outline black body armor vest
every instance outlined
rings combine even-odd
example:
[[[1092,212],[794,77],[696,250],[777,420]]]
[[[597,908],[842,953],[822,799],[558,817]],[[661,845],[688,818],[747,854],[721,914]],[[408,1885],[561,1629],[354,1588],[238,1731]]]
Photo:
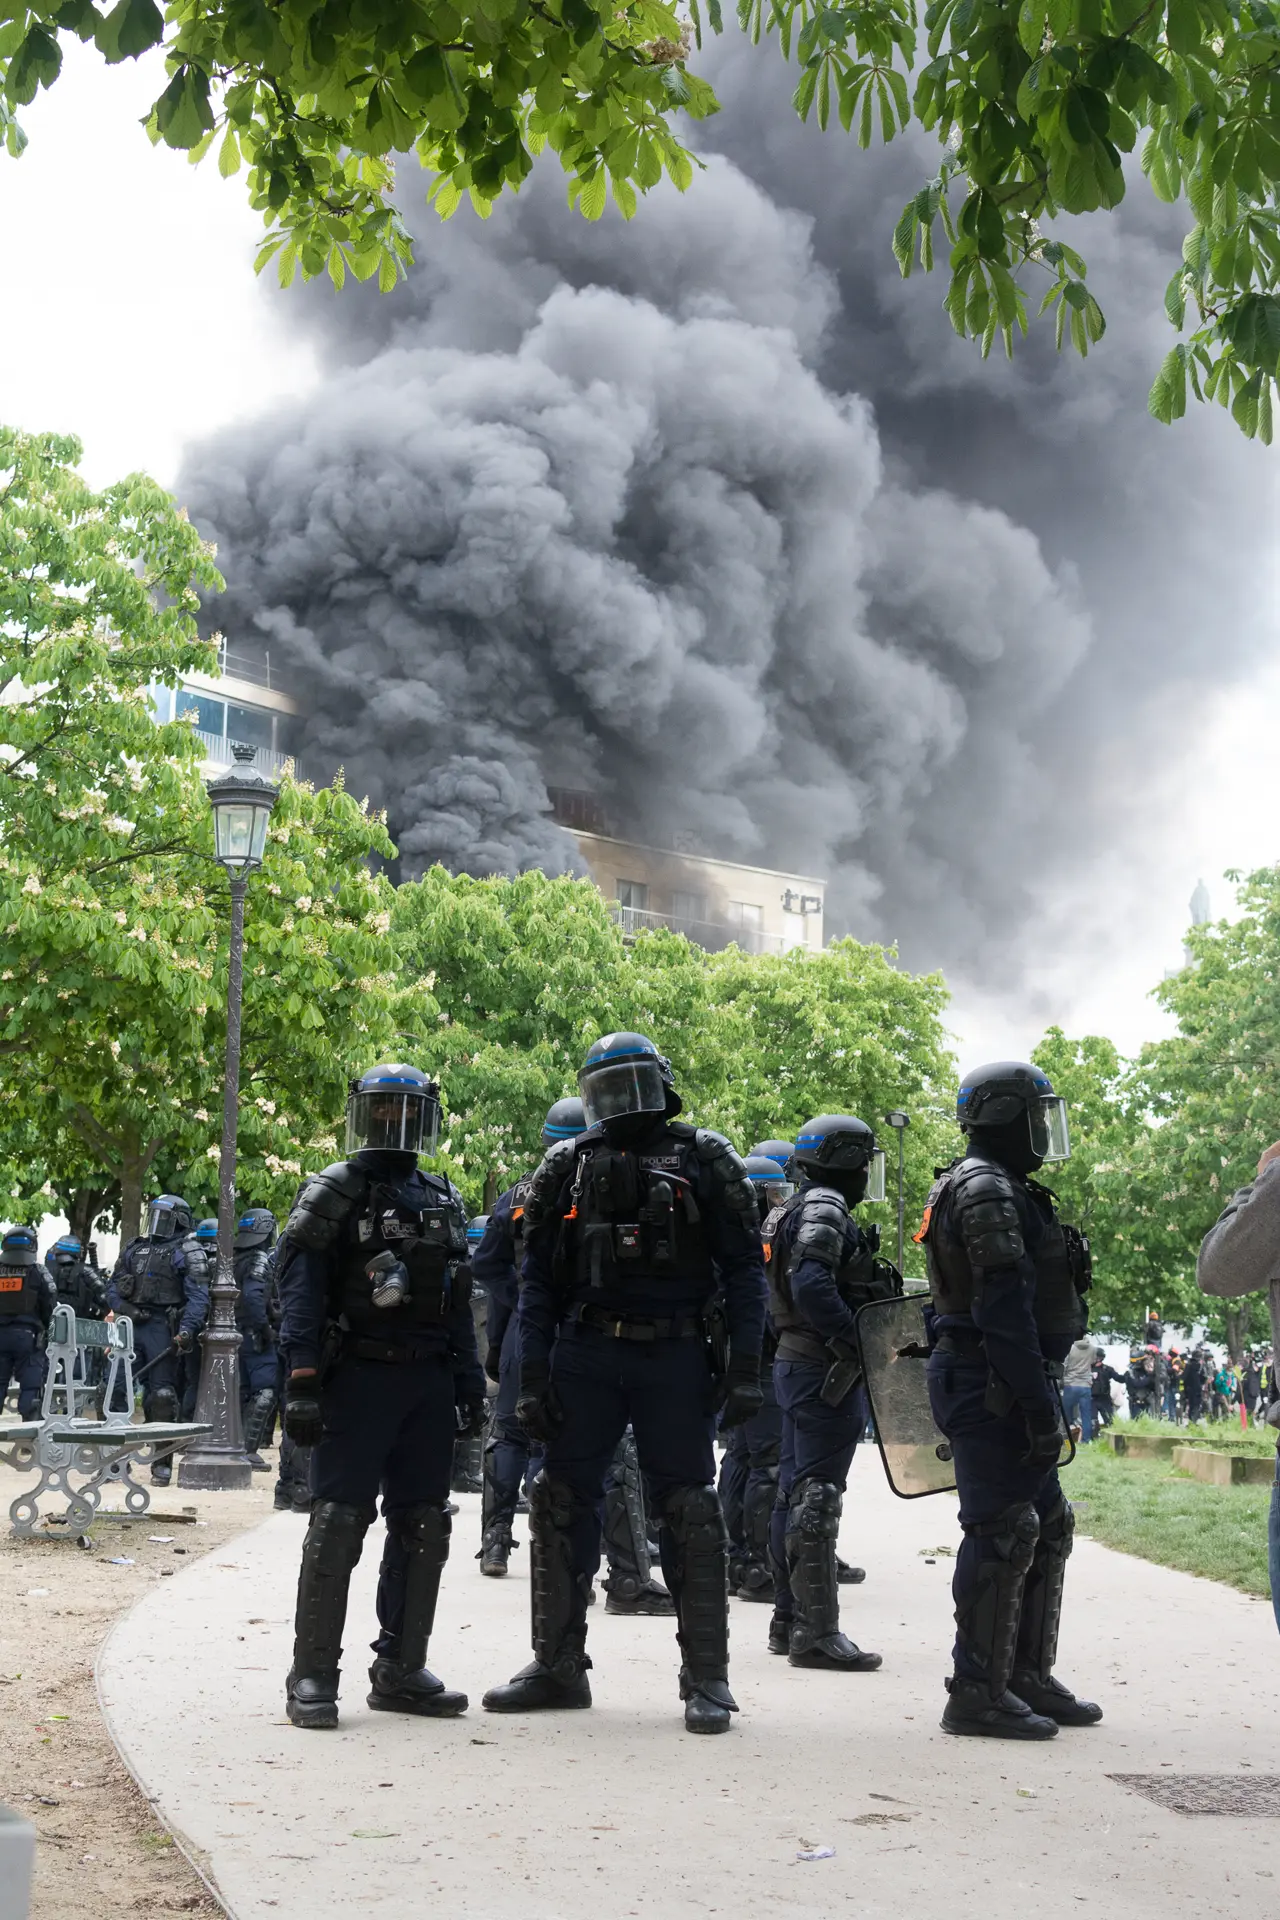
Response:
[[[69,1306],[78,1318],[101,1318],[105,1309],[104,1288],[100,1278],[83,1260],[55,1261],[48,1265],[55,1286],[59,1303]]]
[[[38,1266],[19,1266],[0,1263],[0,1322],[24,1317],[40,1319],[41,1271]]]
[[[888,1297],[901,1289],[894,1268],[877,1257],[880,1236],[876,1227],[859,1230],[856,1242],[851,1242],[847,1232],[849,1217],[847,1205],[834,1189],[813,1185],[804,1187],[768,1215],[762,1233],[768,1250],[766,1265],[769,1290],[769,1315],[779,1337],[779,1352],[785,1357],[828,1357],[823,1336],[805,1319],[795,1303],[790,1276],[809,1250],[800,1240],[799,1230],[783,1233],[783,1223],[803,1209],[833,1249],[842,1240],[843,1256],[833,1269],[835,1284],[843,1302],[854,1312],[868,1301]]]
[[[185,1297],[183,1278],[176,1265],[176,1258],[182,1246],[181,1239],[176,1238],[162,1242],[142,1239],[128,1254],[125,1272],[117,1282],[117,1291],[134,1306],[167,1308],[183,1305]]]
[[[365,1203],[358,1209],[334,1256],[335,1292],[329,1311],[357,1335],[393,1339],[419,1328],[440,1326],[470,1293],[469,1272],[465,1265],[466,1223],[464,1212],[445,1182],[432,1175],[416,1171],[394,1185],[371,1181]],[[408,1273],[410,1290],[399,1306],[376,1307],[368,1269],[376,1254],[389,1251]]]
[[[1058,1220],[1053,1192],[1031,1180],[1025,1182],[1027,1202],[1044,1224],[1035,1246],[1022,1245],[1035,1270],[1034,1316],[1042,1354],[1050,1361],[1062,1362],[1073,1343],[1087,1331],[1088,1317],[1084,1299],[1093,1279],[1089,1241],[1079,1230]],[[980,1184],[984,1199],[994,1173],[996,1187],[1004,1186],[1016,1206],[1016,1183],[992,1162],[967,1158],[942,1172],[929,1195],[921,1238],[925,1247],[926,1268],[935,1311],[944,1316],[971,1316],[975,1289],[974,1267],[955,1220],[956,1205],[964,1199],[966,1186]]]
[[[563,1222],[555,1257],[556,1268],[576,1298],[625,1312],[641,1286],[648,1295],[669,1291],[673,1299],[704,1301],[712,1296],[717,1281],[690,1173],[695,1154],[695,1129],[669,1122],[665,1134],[635,1150],[618,1149],[598,1138],[587,1138],[575,1159],[570,1212]]]

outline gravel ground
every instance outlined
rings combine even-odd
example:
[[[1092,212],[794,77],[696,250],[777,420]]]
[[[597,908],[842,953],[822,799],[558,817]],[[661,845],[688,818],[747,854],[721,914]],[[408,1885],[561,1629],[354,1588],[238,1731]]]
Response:
[[[262,1519],[270,1510],[274,1475],[255,1474],[252,1488],[240,1493],[194,1494],[175,1486],[152,1489],[152,1511],[138,1519],[105,1515],[95,1526],[90,1551],[67,1541],[12,1538],[7,1529],[7,1504],[23,1486],[23,1478],[5,1469],[0,1481],[0,1800],[28,1819],[39,1833],[31,1920],[134,1920],[141,1914],[222,1912],[126,1769],[111,1742],[99,1710],[94,1673],[97,1651],[114,1622],[160,1581]]]

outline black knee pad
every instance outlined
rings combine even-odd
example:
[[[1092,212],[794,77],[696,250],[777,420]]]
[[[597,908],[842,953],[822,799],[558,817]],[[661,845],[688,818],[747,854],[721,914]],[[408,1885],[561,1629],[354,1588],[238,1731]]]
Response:
[[[451,1515],[441,1506],[424,1503],[412,1507],[395,1509],[385,1515],[388,1532],[397,1536],[408,1553],[425,1552],[443,1557],[447,1555],[451,1534]]]
[[[1039,1520],[1039,1540],[1046,1550],[1065,1560],[1072,1551],[1075,1526],[1074,1509],[1065,1497],[1060,1494],[1057,1501]]]
[[[544,1468],[536,1475],[529,1494],[531,1524],[536,1523],[563,1532],[571,1526],[576,1511],[586,1504],[567,1482],[549,1476]]]
[[[789,1499],[787,1525],[788,1531],[794,1530],[824,1538],[835,1539],[838,1533],[844,1495],[834,1484],[807,1478],[793,1486]]]
[[[313,1505],[304,1551],[318,1574],[338,1576],[348,1574],[359,1560],[365,1534],[374,1516],[372,1510],[344,1503],[317,1501]]]
[[[150,1396],[152,1420],[156,1423],[175,1423],[179,1417],[179,1402],[175,1390],[169,1387],[157,1387]]]
[[[991,1521],[970,1524],[963,1529],[974,1537],[990,1539],[1000,1559],[1008,1563],[1016,1572],[1025,1574],[1032,1565],[1041,1529],[1040,1517],[1030,1502],[1013,1504]]]
[[[682,1544],[693,1538],[712,1544],[727,1544],[728,1536],[717,1492],[713,1485],[695,1485],[677,1488],[668,1493],[662,1503],[662,1516],[677,1542]]]

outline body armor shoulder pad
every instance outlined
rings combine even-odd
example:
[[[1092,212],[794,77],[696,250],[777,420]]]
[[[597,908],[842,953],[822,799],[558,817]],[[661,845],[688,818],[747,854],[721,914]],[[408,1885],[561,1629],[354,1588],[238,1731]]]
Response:
[[[347,1160],[330,1165],[303,1183],[286,1224],[286,1232],[293,1244],[322,1252],[332,1246],[343,1224],[365,1199],[369,1185],[363,1171]]]
[[[748,1217],[758,1213],[755,1190],[742,1160],[726,1137],[711,1129],[697,1129],[693,1137],[696,1157],[709,1168],[715,1186],[732,1212]]]
[[[813,1258],[835,1269],[845,1258],[849,1212],[843,1196],[835,1189],[818,1186],[805,1187],[798,1197],[797,1222],[794,1244],[796,1258]]]
[[[967,1159],[961,1162],[950,1181],[957,1229],[971,1263],[980,1269],[1014,1265],[1026,1252],[1013,1181],[1001,1166],[984,1159]]]
[[[193,1233],[184,1237],[180,1245],[184,1261],[186,1278],[198,1286],[211,1279],[215,1270],[215,1261],[208,1252],[205,1245]]]
[[[578,1144],[583,1135],[572,1139],[558,1141],[548,1149],[537,1169],[529,1176],[524,1201],[524,1220],[526,1228],[535,1226],[550,1215],[554,1209],[561,1189],[573,1170]]]

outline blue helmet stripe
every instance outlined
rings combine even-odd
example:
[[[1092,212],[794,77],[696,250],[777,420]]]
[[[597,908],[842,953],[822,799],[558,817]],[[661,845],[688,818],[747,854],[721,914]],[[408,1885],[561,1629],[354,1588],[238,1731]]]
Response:
[[[657,1048],[651,1045],[645,1048],[628,1047],[600,1055],[587,1063],[587,1069],[613,1060],[638,1059],[657,1060]]]

